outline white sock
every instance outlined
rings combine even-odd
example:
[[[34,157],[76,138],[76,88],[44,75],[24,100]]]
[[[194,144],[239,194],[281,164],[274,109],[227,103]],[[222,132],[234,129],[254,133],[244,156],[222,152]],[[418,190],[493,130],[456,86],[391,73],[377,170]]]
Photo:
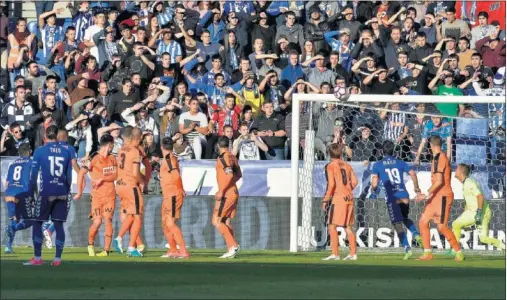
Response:
[[[131,252],[135,250],[137,248],[129,246],[128,248],[128,252]]]
[[[34,259],[36,260],[40,260],[41,258],[41,256],[35,256]]]

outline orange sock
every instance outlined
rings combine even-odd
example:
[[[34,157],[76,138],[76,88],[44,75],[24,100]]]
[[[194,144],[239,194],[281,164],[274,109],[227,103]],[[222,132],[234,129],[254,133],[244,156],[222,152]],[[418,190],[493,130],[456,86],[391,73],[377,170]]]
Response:
[[[142,224],[142,220],[140,216],[136,215],[134,218],[131,228],[130,233],[129,247],[135,247],[137,239],[140,233]]]
[[[442,233],[449,242],[452,248],[455,252],[457,252],[461,250],[459,243],[456,238],[455,236],[448,226],[439,226],[439,228],[438,228],[441,234]]]
[[[187,253],[186,246],[181,230],[178,226],[174,225],[171,229],[172,234],[173,232],[173,236],[177,244],[179,245],[180,249],[179,251],[183,253]],[[175,247],[174,249],[176,249]]]
[[[105,239],[104,250],[109,252],[112,239],[113,229],[112,221],[106,221],[105,224]]]
[[[338,233],[336,229],[336,227],[330,225],[329,227],[328,225],[328,230],[330,237],[330,243],[333,255],[339,256]]]
[[[347,235],[349,243],[350,251],[349,255],[356,255],[356,251],[357,247],[356,237],[354,232],[350,230],[351,231],[347,231]]]
[[[95,238],[99,228],[93,223],[92,223],[89,228],[88,245],[94,245]]]
[[[421,235],[422,240],[423,242],[423,246],[424,250],[429,249],[431,249],[430,242],[430,235],[429,222],[425,222],[422,218],[419,223],[419,228]]]
[[[225,224],[221,223],[217,226],[217,228],[224,238],[225,241],[227,246],[227,249],[229,249],[234,246],[238,246],[237,245],[229,229]]]
[[[129,215],[127,216],[126,216],[122,224],[118,234],[119,237],[123,238],[125,234],[129,231],[132,225],[133,221],[133,216]]]

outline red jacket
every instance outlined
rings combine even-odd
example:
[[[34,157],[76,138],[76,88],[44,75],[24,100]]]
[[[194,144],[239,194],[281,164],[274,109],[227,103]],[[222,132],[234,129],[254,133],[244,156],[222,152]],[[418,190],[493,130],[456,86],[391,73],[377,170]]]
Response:
[[[228,115],[228,112],[224,108],[220,108],[218,105],[212,104],[213,113],[211,118],[217,125],[218,135],[221,136],[223,135],[223,128]],[[232,126],[234,131],[237,131],[239,127],[239,118],[242,110],[236,105],[230,112],[230,122],[228,125]]]
[[[489,46],[484,45],[489,42],[489,37],[484,37],[486,38],[481,39],[476,42],[476,49],[482,54],[483,58],[483,65],[490,67],[494,67],[505,66],[506,62],[506,44],[504,40],[499,41],[497,47],[492,51]]]

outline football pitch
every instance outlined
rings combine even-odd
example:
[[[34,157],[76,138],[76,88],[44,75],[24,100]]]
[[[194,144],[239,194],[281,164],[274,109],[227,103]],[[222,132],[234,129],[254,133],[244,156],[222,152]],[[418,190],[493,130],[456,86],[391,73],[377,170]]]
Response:
[[[237,258],[226,260],[216,258],[223,253],[215,250],[191,250],[191,259],[168,259],[158,258],[165,252],[152,249],[142,258],[129,258],[116,254],[106,257],[88,257],[85,248],[65,249],[61,267],[50,267],[54,251],[44,250],[43,257],[46,263],[42,266],[23,266],[22,262],[32,257],[31,248],[15,248],[16,254],[1,256],[1,299],[141,299],[170,298],[233,299],[244,298],[255,299],[264,298],[305,299],[309,298],[362,299],[505,299],[506,278],[505,273],[505,257],[468,256],[466,261],[457,264],[452,258],[437,254],[434,261],[426,262],[413,260],[403,261],[400,254],[372,254],[358,253],[359,261],[321,261],[329,252],[295,254],[284,251],[241,251]]]

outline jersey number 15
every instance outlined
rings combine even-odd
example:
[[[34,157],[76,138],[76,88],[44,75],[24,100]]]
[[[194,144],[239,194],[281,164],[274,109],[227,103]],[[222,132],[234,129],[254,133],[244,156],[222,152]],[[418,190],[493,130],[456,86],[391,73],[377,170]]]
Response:
[[[63,164],[64,158],[62,157],[49,156],[48,158],[50,162],[50,172],[53,177],[58,177],[62,176],[63,172]]]

